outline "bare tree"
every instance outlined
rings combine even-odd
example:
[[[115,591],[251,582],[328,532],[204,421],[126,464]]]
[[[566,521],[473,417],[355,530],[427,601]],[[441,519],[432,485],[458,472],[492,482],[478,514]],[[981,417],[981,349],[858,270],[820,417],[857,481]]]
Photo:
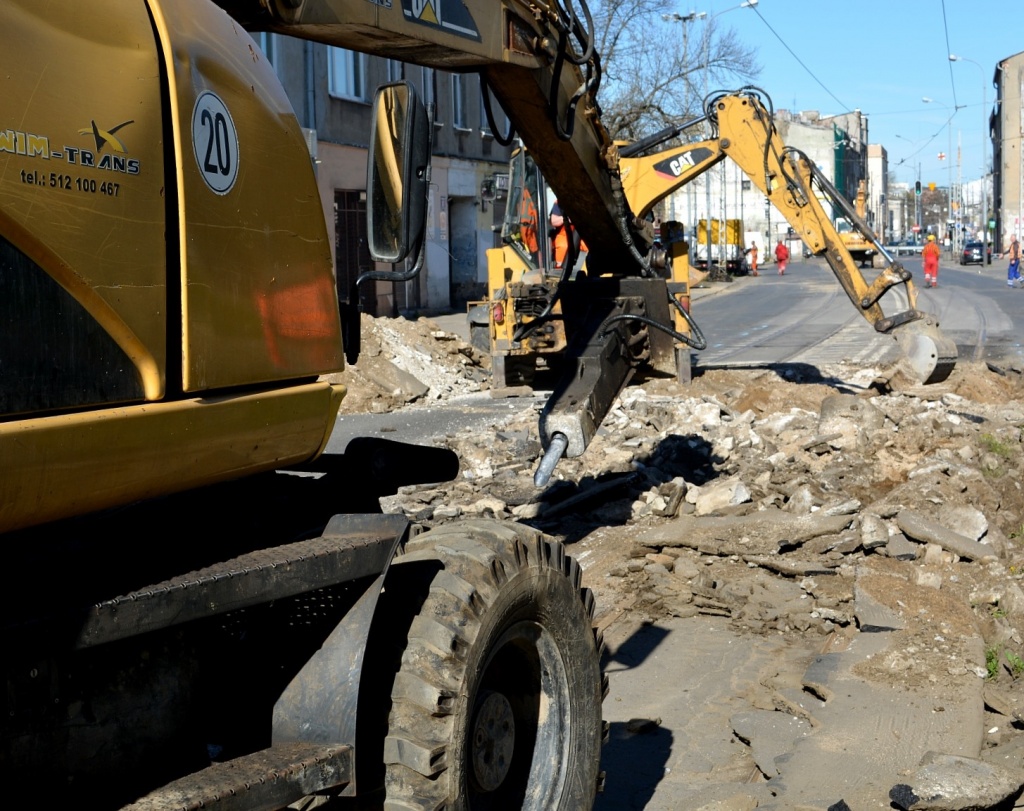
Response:
[[[704,95],[719,88],[733,89],[754,79],[760,71],[755,49],[742,43],[733,29],[713,17],[683,21],[662,18],[675,12],[675,3],[668,0],[595,0],[592,6],[595,44],[602,61],[603,76],[599,99],[605,125],[614,138],[633,140],[701,114]]]

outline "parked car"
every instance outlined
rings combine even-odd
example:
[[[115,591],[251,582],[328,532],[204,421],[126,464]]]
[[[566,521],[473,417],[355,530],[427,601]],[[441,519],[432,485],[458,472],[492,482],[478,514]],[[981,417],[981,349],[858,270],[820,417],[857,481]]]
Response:
[[[959,263],[960,265],[975,264],[982,264],[983,246],[981,241],[971,241],[965,243],[961,252]],[[987,254],[987,263],[991,265],[991,246],[989,244]]]

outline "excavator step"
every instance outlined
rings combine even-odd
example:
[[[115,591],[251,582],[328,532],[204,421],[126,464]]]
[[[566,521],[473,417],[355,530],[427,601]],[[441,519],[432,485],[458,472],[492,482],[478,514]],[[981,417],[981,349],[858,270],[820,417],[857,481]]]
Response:
[[[223,763],[218,763],[169,784],[124,807],[123,811],[257,811],[282,808],[311,794],[342,786],[352,781],[352,747],[344,745],[328,746],[300,743],[286,743]]]
[[[321,536],[313,539],[257,551],[97,604],[90,610],[78,635],[77,647],[84,648],[200,618],[291,596],[339,583],[379,574],[387,567],[398,541],[409,524],[404,517],[336,515]]]
[[[8,638],[66,640],[71,648],[84,649],[191,621],[289,597],[326,587],[377,575],[386,569],[399,541],[405,536],[410,522],[402,515],[335,515],[320,537],[258,550],[88,605],[19,624],[15,619],[4,631]]]

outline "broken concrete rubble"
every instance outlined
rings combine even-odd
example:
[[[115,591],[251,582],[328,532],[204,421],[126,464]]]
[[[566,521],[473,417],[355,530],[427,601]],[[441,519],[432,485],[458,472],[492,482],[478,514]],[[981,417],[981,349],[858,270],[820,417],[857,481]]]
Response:
[[[630,617],[652,625],[668,617],[720,617],[742,635],[812,640],[823,652],[798,687],[734,713],[765,712],[801,719],[809,728],[797,741],[774,730],[764,733],[778,773],[769,780],[761,750],[745,745],[766,782],[747,793],[723,786],[706,807],[811,808],[888,806],[892,786],[909,786],[917,798],[937,766],[918,766],[928,747],[941,740],[944,757],[991,762],[1002,750],[1017,768],[1024,768],[1024,589],[1024,493],[1020,380],[962,362],[943,394],[925,398],[851,384],[855,371],[834,367],[814,382],[796,385],[777,370],[707,371],[686,388],[655,379],[623,391],[585,456],[560,461],[552,486],[538,493],[530,480],[540,452],[532,406],[515,413],[489,435],[456,433],[442,440],[467,460],[461,480],[452,484],[406,488],[382,506],[430,524],[472,513],[515,517],[565,541],[585,567],[585,581],[597,594],[600,624],[607,634]],[[1012,796],[1019,786],[1000,795],[961,796],[956,806],[903,805],[912,808],[988,808]],[[798,775],[833,773],[847,782],[826,787]],[[845,746],[884,733],[866,752],[853,757]],[[955,766],[965,788],[972,770]],[[899,762],[902,775],[878,765]],[[774,797],[759,790],[773,785]]]
[[[993,548],[952,530],[912,510],[902,510],[897,516],[896,524],[906,536],[923,543],[933,543],[967,560],[982,561],[993,560],[997,557]]]

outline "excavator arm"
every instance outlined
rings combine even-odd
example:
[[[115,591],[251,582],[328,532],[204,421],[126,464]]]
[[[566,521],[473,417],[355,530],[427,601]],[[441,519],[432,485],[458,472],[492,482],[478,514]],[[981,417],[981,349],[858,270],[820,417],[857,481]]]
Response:
[[[892,336],[899,343],[914,374],[922,382],[928,384],[945,380],[955,366],[957,355],[956,344],[941,333],[935,320],[917,308],[917,295],[910,272],[894,261],[876,242],[870,230],[808,158],[798,151],[784,146],[775,128],[771,114],[757,93],[723,96],[711,102],[708,107],[724,150],[773,203],[815,255],[823,256],[856,309],[878,332]],[[817,193],[843,207],[848,219],[891,261],[869,284],[833,225]],[[901,287],[904,295],[893,295],[887,300],[895,303],[893,311],[887,315],[881,304],[882,298]]]
[[[875,238],[869,226],[802,152],[785,146],[775,128],[770,110],[759,91],[747,89],[716,97],[707,104],[708,118],[715,131],[714,137],[636,158],[635,154],[681,132],[699,121],[670,129],[622,151],[621,168],[629,202],[640,217],[645,216],[657,200],[692,181],[729,156],[787,220],[814,255],[823,256],[857,311],[879,332],[893,337],[900,345],[915,377],[925,384],[946,380],[957,360],[956,344],[942,334],[933,318],[917,309],[917,293],[911,273],[885,251]],[[888,262],[872,283],[867,281],[822,204],[822,198],[841,209],[845,217]],[[888,314],[882,308],[883,296],[902,288],[903,296],[891,295],[892,312]]]

